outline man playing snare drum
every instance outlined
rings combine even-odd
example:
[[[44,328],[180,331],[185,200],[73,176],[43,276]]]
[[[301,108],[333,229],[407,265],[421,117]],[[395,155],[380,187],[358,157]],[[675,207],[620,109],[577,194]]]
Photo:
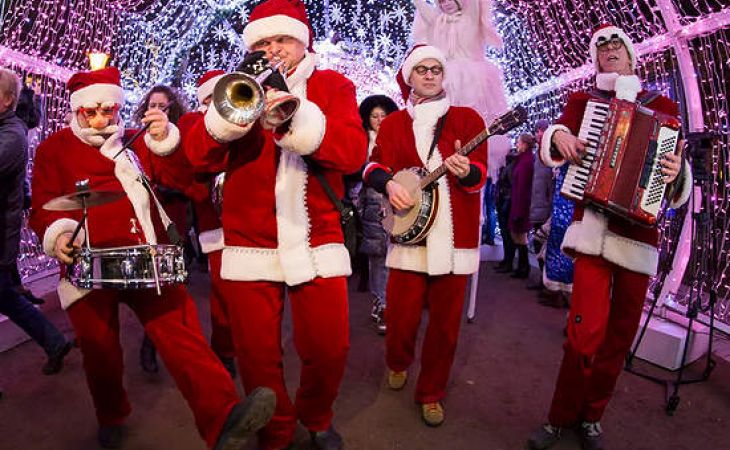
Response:
[[[275,400],[272,390],[262,390],[252,393],[245,402],[240,401],[231,378],[209,347],[201,332],[195,305],[182,285],[163,286],[160,295],[153,289],[124,290],[105,289],[83,290],[62,279],[58,289],[60,300],[72,323],[82,352],[87,383],[93,399],[99,426],[98,439],[103,448],[118,448],[122,439],[122,426],[131,410],[122,382],[123,372],[122,350],[119,339],[119,303],[126,303],[137,316],[156,347],[192,411],[199,432],[209,448],[232,450],[243,445],[248,435],[265,424],[273,412]],[[148,133],[132,145],[133,151],[123,151],[122,138],[128,136],[119,117],[119,108],[124,102],[119,73],[114,67],[90,72],[78,73],[69,79],[70,100],[73,113],[70,126],[53,134],[39,146],[34,166],[32,227],[41,238],[45,252],[65,264],[70,264],[84,237],[82,232],[71,247],[68,242],[81,217],[81,211],[62,212],[44,210],[43,205],[53,198],[75,192],[75,182],[88,179],[90,189],[123,192],[126,196],[116,201],[90,208],[88,212],[88,239],[93,248],[99,249],[147,244],[154,245],[168,243],[159,212],[139,178],[140,170],[151,174],[150,167],[141,167],[136,155],[151,152],[164,155],[175,150],[180,134],[161,110],[148,110],[142,122],[149,124]]]

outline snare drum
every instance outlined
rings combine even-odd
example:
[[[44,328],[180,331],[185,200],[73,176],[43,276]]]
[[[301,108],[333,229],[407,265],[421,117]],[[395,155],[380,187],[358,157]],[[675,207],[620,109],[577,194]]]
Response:
[[[171,245],[138,245],[134,246],[100,249],[82,249],[80,254],[70,268],[68,278],[71,283],[79,288],[90,289],[108,288],[121,289],[143,289],[156,288],[155,267],[160,286],[185,283],[188,277],[182,247]]]

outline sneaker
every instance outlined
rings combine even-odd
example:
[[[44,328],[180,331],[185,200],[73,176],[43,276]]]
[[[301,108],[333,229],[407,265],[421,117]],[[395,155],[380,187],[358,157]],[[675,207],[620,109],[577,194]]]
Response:
[[[380,306],[378,312],[378,317],[376,321],[376,330],[379,335],[384,335],[386,332],[386,325],[384,316],[385,306],[381,305]]]
[[[377,323],[383,310],[384,310],[384,307],[380,301],[376,299],[375,301],[374,299],[372,306],[370,316],[373,321]]]
[[[430,403],[425,403],[421,405],[422,418],[425,424],[431,427],[438,427],[443,423],[444,419],[444,411],[443,407],[440,402],[434,402]]]
[[[46,362],[42,368],[42,373],[45,375],[53,375],[59,373],[63,367],[64,357],[69,353],[73,346],[72,342],[67,341],[59,351],[53,356],[49,356]]]
[[[265,426],[273,416],[276,404],[276,395],[270,388],[260,387],[252,391],[245,400],[238,403],[232,408],[224,424],[217,441],[214,450],[237,450],[243,448],[250,437],[254,435],[256,431]]]
[[[543,450],[548,449],[554,445],[560,440],[562,431],[561,427],[556,427],[547,423],[543,425],[535,432],[533,434],[528,441],[528,447],[532,450]]]
[[[390,389],[395,390],[401,390],[405,386],[407,379],[407,371],[402,371],[398,372],[390,370],[388,372],[388,385]]]
[[[116,449],[120,447],[123,439],[123,427],[120,425],[103,425],[99,427],[97,434],[97,440],[100,446],[105,449]]]
[[[604,448],[602,440],[602,430],[600,422],[583,422],[581,426],[581,445],[583,450],[603,450]]]
[[[340,450],[344,448],[344,443],[340,434],[330,425],[330,426],[327,430],[318,432],[310,431],[310,438],[315,449],[322,450]]]

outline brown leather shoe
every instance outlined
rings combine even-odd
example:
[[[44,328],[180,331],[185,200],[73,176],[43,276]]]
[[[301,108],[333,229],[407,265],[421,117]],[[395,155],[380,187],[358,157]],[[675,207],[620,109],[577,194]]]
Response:
[[[444,419],[444,411],[443,407],[440,402],[434,402],[430,403],[425,403],[421,405],[422,418],[426,425],[433,427],[438,427],[443,423]]]

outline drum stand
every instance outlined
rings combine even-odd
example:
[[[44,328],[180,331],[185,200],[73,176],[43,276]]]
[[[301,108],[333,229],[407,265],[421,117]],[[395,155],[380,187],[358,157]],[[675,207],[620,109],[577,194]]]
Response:
[[[665,257],[659,268],[659,278],[655,284],[652,303],[637,340],[626,359],[625,370],[653,382],[665,385],[666,391],[666,414],[673,417],[680,402],[679,389],[681,385],[707,381],[716,364],[712,357],[712,350],[715,327],[714,321],[717,292],[714,280],[716,275],[718,255],[717,250],[717,242],[713,234],[714,212],[711,189],[712,178],[711,173],[705,166],[707,161],[711,159],[712,139],[717,135],[711,133],[690,133],[687,137],[689,152],[692,156],[692,171],[695,183],[702,193],[702,204],[699,212],[695,212],[693,203],[686,214],[694,214],[693,223],[698,225],[693,231],[693,242],[709,243],[709,255],[700,255],[698,251],[693,252],[690,267],[699,267],[699,271],[694,273],[690,284],[690,296],[686,313],[688,320],[681,363],[675,380],[664,379],[638,371],[633,365],[637,350],[643,339],[658,302],[666,276],[671,271],[671,260]],[[684,372],[694,324],[701,310],[709,311],[709,338],[705,368],[700,376],[692,379],[684,378]],[[709,300],[706,309],[702,305],[702,297],[697,286],[704,280],[698,279],[698,273],[705,273],[709,290]],[[690,201],[694,203],[694,194]]]

